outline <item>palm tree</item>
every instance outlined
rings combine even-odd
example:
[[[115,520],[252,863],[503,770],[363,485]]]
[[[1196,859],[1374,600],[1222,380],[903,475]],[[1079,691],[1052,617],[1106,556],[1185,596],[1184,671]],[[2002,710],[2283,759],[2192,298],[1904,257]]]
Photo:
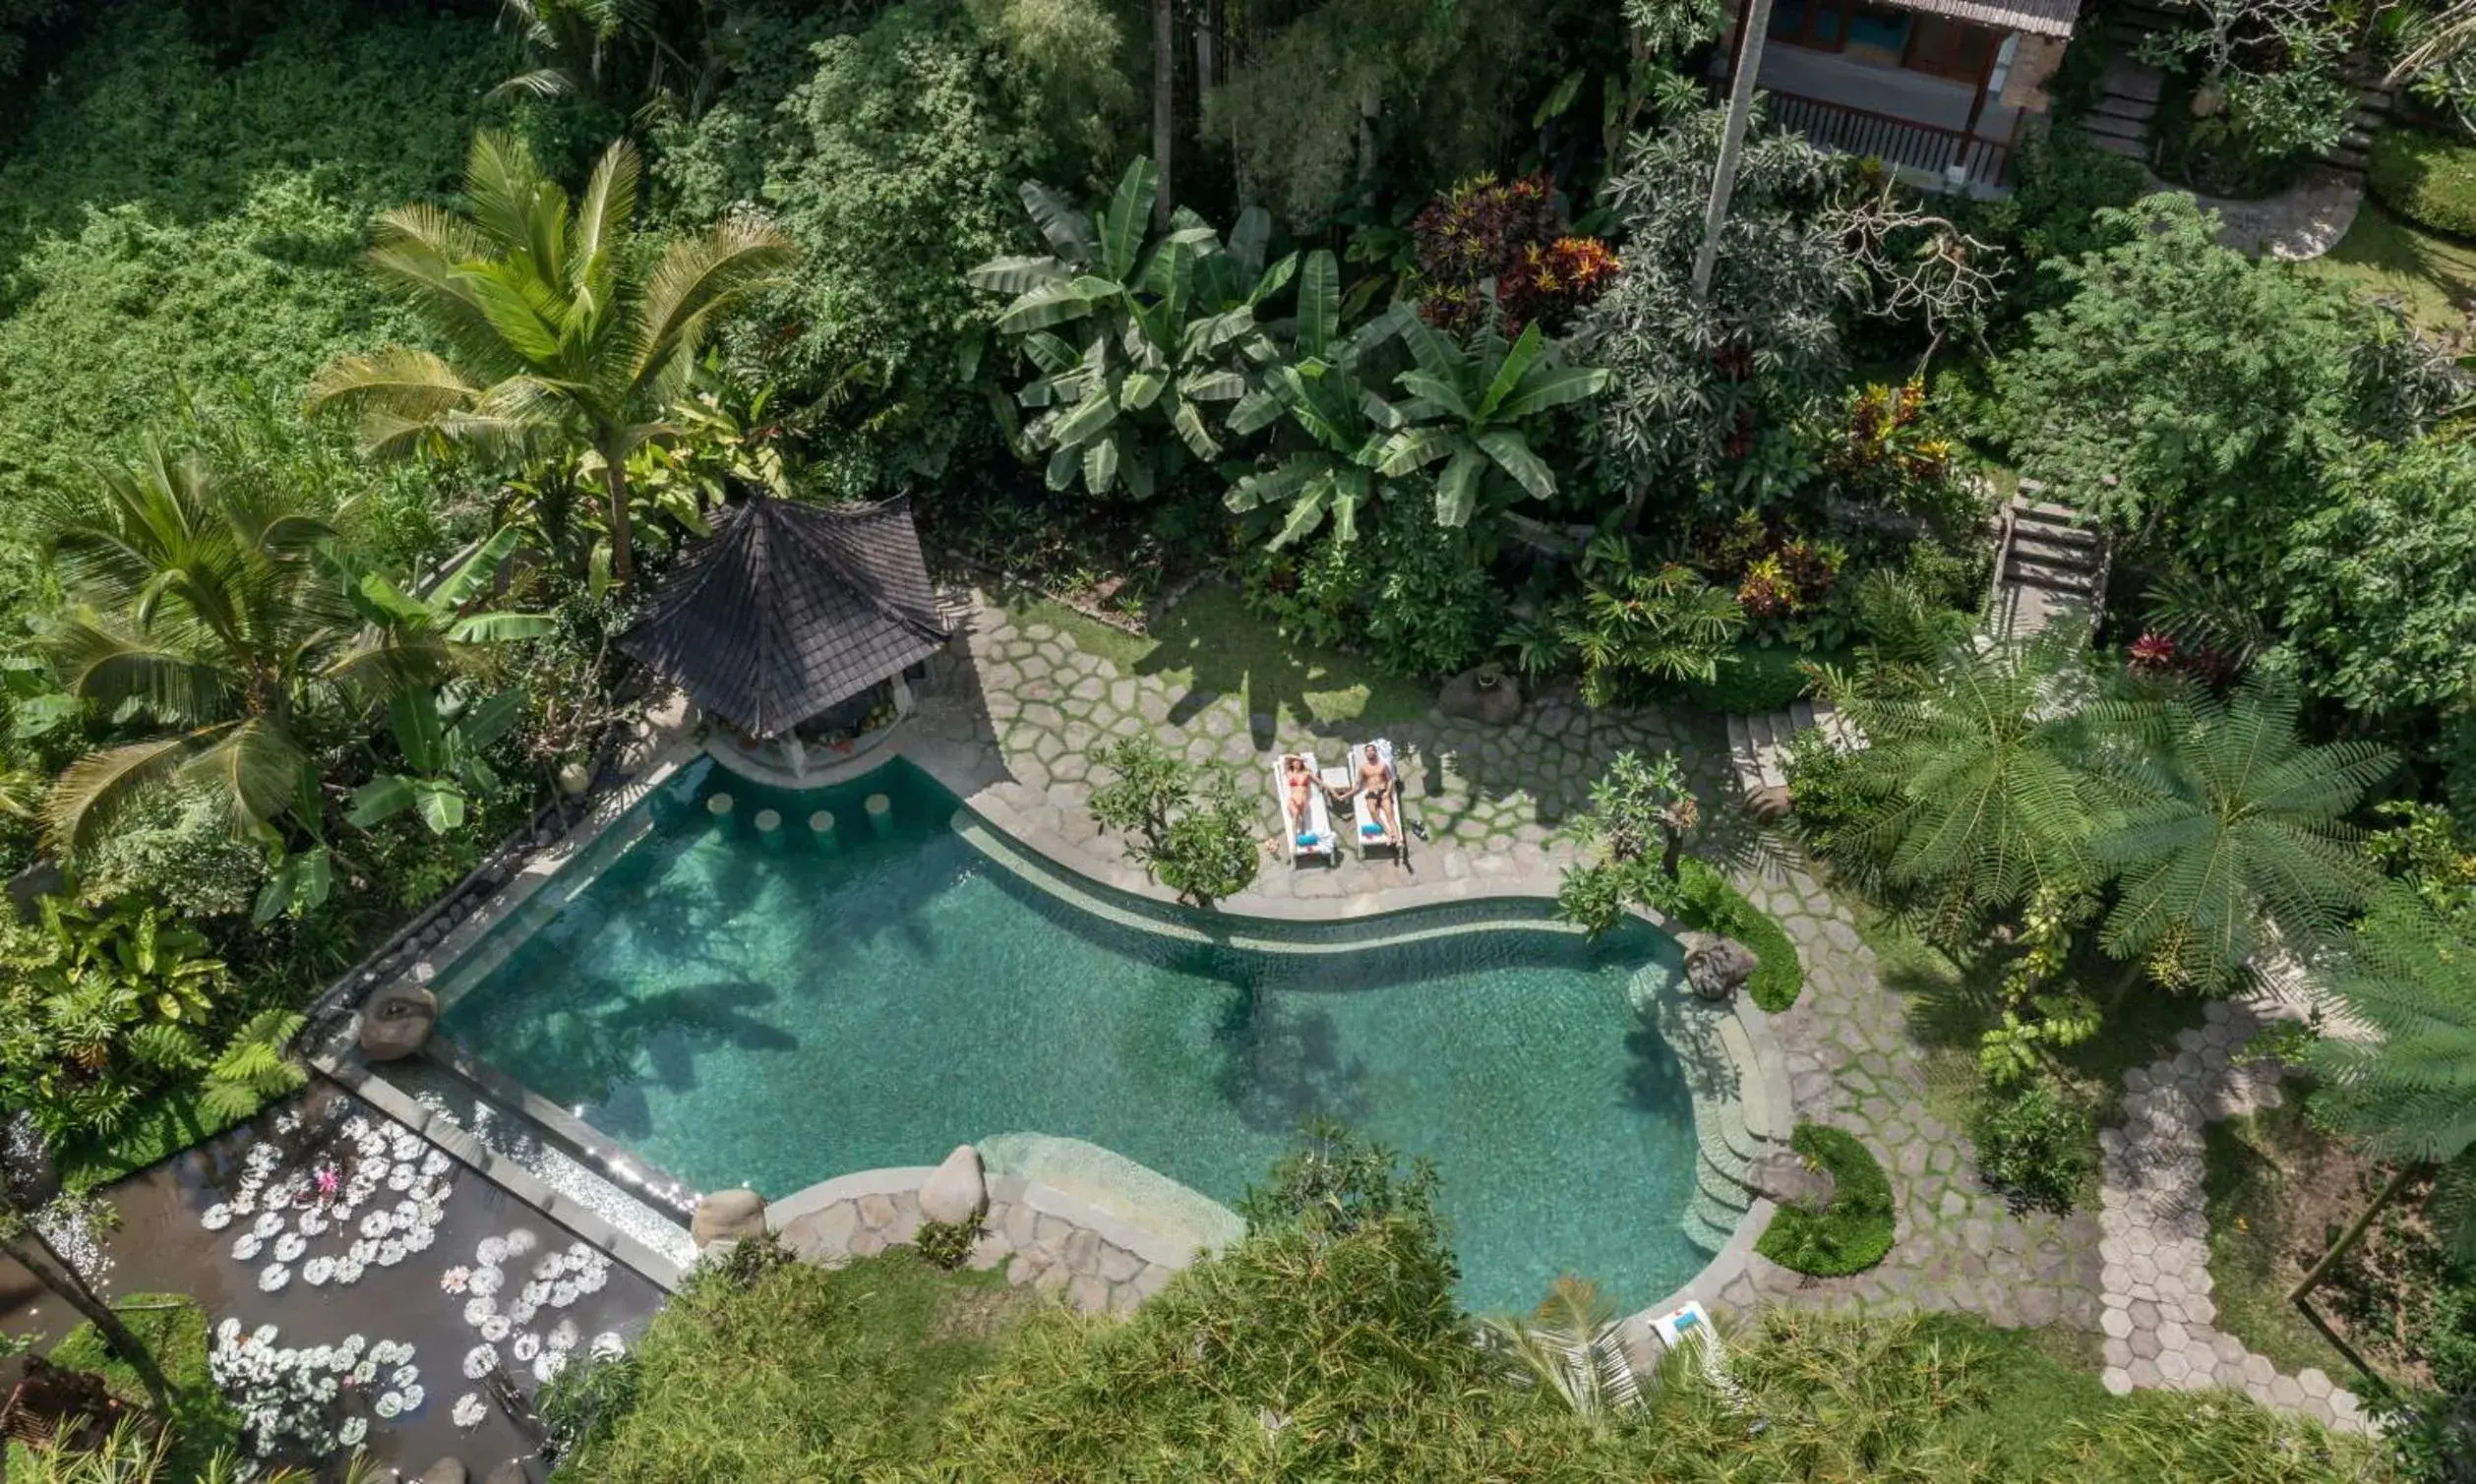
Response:
[[[2091,789],[2078,690],[2086,677],[2081,643],[2071,635],[2053,631],[2022,643],[1967,638],[1948,644],[1931,664],[1902,672],[1898,683],[1854,681],[1834,697],[1868,742],[1851,763],[1858,790],[1882,801],[1880,815],[1847,834],[1889,885],[1922,891],[1947,920],[1968,921],[2049,891],[2070,891],[2090,882]]]
[[[237,830],[260,830],[287,811],[307,809],[298,822],[317,835],[316,773],[295,722],[307,696],[321,687],[371,704],[464,668],[475,646],[544,632],[545,622],[532,616],[454,611],[479,593],[513,542],[506,532],[484,542],[420,600],[403,596],[380,573],[353,577],[333,560],[332,527],[302,510],[290,495],[221,480],[203,460],[151,445],[133,466],[99,468],[94,486],[48,511],[50,561],[71,607],[42,644],[67,693],[109,713],[129,712],[150,735],[90,753],[70,765],[52,785],[41,813],[50,836],[74,859],[140,793],[166,782],[204,788],[218,796]]]
[[[2145,960],[2174,978],[2214,988],[2232,982],[2273,932],[2291,943],[2311,944],[2334,930],[2370,897],[2380,878],[2344,818],[2394,764],[2388,752],[2366,741],[2307,745],[2297,735],[2298,702],[2290,687],[2255,678],[2226,702],[2194,687],[2179,691],[2109,769],[2123,804],[2095,848],[2096,859],[2121,876],[2119,899],[2102,925],[2101,942],[2118,960]]]
[[[310,763],[294,725],[297,699],[312,678],[376,673],[381,654],[354,648],[354,615],[340,587],[320,570],[313,555],[332,532],[281,499],[219,483],[200,459],[176,458],[156,444],[133,467],[98,470],[96,488],[52,512],[49,555],[72,609],[44,644],[68,693],[108,712],[130,707],[150,728],[150,737],[91,752],[67,767],[53,786],[43,811],[49,834],[73,856],[89,847],[114,814],[141,791],[175,780],[216,792],[237,827],[264,826],[300,797]]]
[[[450,357],[402,346],[337,359],[312,380],[309,407],[352,406],[362,414],[365,446],[393,455],[442,444],[528,456],[574,448],[591,452],[608,498],[612,566],[623,585],[633,577],[628,455],[671,431],[663,412],[693,368],[697,348],[717,322],[769,282],[794,254],[790,240],[767,221],[742,216],[670,243],[649,274],[631,267],[640,162],[625,139],[608,148],[577,202],[543,174],[524,145],[489,131],[475,139],[464,175],[468,217],[417,204],[383,214],[369,264],[380,281],[422,311],[449,345]]]
[[[2370,1037],[2327,1036],[2314,1042],[2306,1056],[2323,1080],[2315,1110],[2376,1155],[2398,1164],[2394,1177],[2304,1277],[2291,1297],[2300,1302],[2414,1175],[2440,1167],[2430,1211],[2460,1258],[2476,1257],[2476,944],[2407,887],[2393,886],[2385,891],[2352,937],[2327,985],[2340,1004],[2374,1034]]]
[[[1516,1364],[1524,1378],[1552,1389],[1574,1413],[1598,1428],[1613,1426],[1617,1414],[1642,1405],[1643,1382],[1625,1348],[1615,1311],[1591,1281],[1565,1275],[1555,1279],[1547,1296],[1527,1319],[1488,1318],[1481,1320],[1482,1336]]]

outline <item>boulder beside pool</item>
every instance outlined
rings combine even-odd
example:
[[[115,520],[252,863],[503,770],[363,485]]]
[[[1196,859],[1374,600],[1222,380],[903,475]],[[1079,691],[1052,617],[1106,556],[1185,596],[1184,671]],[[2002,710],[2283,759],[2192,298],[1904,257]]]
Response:
[[[987,1210],[989,1201],[982,1159],[976,1148],[970,1145],[957,1146],[921,1186],[918,1199],[924,1218],[950,1225],[978,1219]]]
[[[1750,947],[1729,937],[1706,932],[1686,932],[1678,939],[1684,950],[1684,974],[1693,993],[1706,1000],[1726,1001],[1752,978],[1760,963]]]
[[[722,1241],[734,1242],[760,1237],[765,1233],[765,1202],[755,1190],[742,1188],[713,1192],[700,1197],[694,1209],[692,1219],[692,1239],[700,1251]]]
[[[358,1040],[364,1059],[375,1062],[398,1060],[418,1050],[428,1038],[439,1016],[438,998],[426,988],[411,984],[390,983],[374,991],[362,1004],[359,1019]]]

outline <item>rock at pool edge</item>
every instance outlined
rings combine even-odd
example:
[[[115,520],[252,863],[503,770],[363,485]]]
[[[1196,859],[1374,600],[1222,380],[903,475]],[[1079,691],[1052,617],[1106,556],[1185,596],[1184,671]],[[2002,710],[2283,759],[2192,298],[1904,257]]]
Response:
[[[757,1193],[749,1189],[729,1189],[706,1194],[698,1200],[692,1218],[692,1239],[700,1250],[720,1241],[753,1239],[763,1235],[765,1230],[765,1203]]]
[[[963,1145],[956,1147],[920,1187],[919,1201],[923,1217],[929,1220],[951,1224],[977,1219],[987,1210],[988,1196],[981,1158],[975,1146]]]

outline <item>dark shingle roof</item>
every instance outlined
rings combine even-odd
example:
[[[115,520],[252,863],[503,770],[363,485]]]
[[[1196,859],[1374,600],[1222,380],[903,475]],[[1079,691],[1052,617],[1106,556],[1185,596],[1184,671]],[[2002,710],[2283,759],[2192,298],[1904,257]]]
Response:
[[[686,553],[619,642],[621,650],[684,689],[704,709],[754,738],[773,737],[933,654],[945,640],[906,499],[865,505],[815,506],[754,493],[724,518],[713,535]]]

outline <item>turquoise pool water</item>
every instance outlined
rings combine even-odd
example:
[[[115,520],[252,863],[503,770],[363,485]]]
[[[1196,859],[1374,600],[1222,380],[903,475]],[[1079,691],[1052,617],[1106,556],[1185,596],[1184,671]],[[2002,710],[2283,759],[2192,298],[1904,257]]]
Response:
[[[906,762],[826,793],[775,794],[698,763],[646,802],[638,836],[506,953],[485,939],[467,984],[450,976],[444,1029],[460,1043],[683,1179],[706,1188],[745,1182],[773,1197],[852,1169],[936,1162],[955,1144],[1017,1131],[1070,1137],[1101,1145],[1227,1204],[1244,1193],[1311,1116],[1327,1113],[1435,1166],[1471,1308],[1527,1308],[1559,1273],[1583,1274],[1629,1306],[1664,1297],[1705,1261],[1677,1226],[1693,1191],[1696,1148],[1690,1102],[1674,1053],[1634,1012],[1628,986],[1637,972],[1675,973],[1674,945],[1645,926],[1592,942],[1547,927],[1462,931],[1401,945],[1348,950],[1350,938],[1453,920],[1426,914],[1346,928],[1300,929],[1181,913],[1174,920],[1316,945],[1325,951],[1269,951],[1183,940],[1084,913],[999,867],[949,826],[956,801]],[[808,816],[824,807],[854,839],[823,852],[809,839]],[[871,792],[890,797],[891,828],[872,838],[860,804]],[[761,843],[750,821],[766,806],[783,816],[782,842]],[[714,789],[734,795],[734,814],[717,823],[704,804]]]

